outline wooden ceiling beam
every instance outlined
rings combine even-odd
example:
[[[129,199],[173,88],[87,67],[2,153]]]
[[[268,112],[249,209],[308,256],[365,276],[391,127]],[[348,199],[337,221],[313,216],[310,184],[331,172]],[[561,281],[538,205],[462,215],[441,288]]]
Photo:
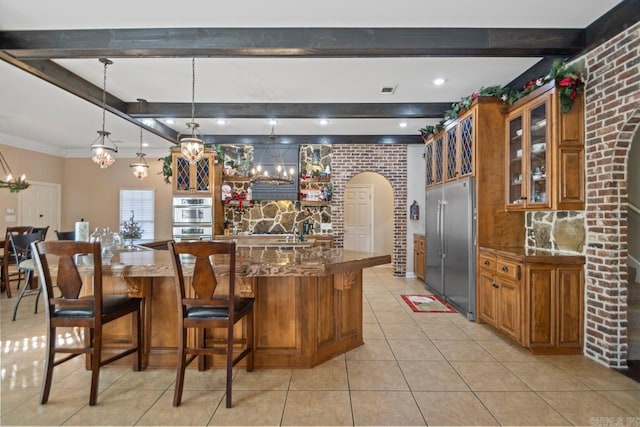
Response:
[[[441,118],[444,110],[450,107],[451,102],[435,102],[433,103],[199,103],[195,104],[196,117],[221,118],[318,118],[325,117],[333,119],[368,118]],[[145,104],[141,111],[138,103],[128,103],[124,112],[133,117],[168,118],[191,117],[191,103],[150,103]]]
[[[315,144],[423,144],[424,142],[420,135],[276,135],[274,143],[286,145]],[[216,144],[263,144],[271,141],[268,135],[203,135],[203,139],[205,143]]]
[[[584,29],[532,28],[146,28],[139,29],[30,30],[18,31],[0,31],[0,49],[20,59],[80,58],[97,57],[215,57],[219,56],[266,57],[414,57],[432,56],[449,57],[482,56],[494,57],[507,56],[532,57],[559,55],[569,56],[585,47]]]

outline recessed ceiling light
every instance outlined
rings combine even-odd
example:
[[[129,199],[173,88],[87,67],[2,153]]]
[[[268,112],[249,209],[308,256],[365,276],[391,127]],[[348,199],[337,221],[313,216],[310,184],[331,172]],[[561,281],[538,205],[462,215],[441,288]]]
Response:
[[[143,142],[142,145],[144,147],[148,147],[149,145],[149,143]]]
[[[409,125],[408,124],[407,122],[400,122],[399,125],[399,127],[404,128],[405,128]]]
[[[146,118],[142,120],[143,124],[150,127],[154,125],[155,124],[155,120],[148,118]]]
[[[270,119],[268,123],[273,126],[273,125],[277,125],[278,123],[279,122],[275,119]]]
[[[176,122],[172,119],[165,119],[165,121],[164,119],[165,123],[169,124],[173,124]]]
[[[329,120],[327,119],[320,119],[319,122],[319,124],[325,126],[323,125],[327,125],[329,124]]]
[[[219,119],[215,122],[219,125],[221,125],[221,126],[226,124],[227,122],[227,121],[223,119]]]
[[[435,86],[439,86],[444,84],[446,81],[446,79],[439,77],[441,78],[436,78],[432,80],[432,82]]]

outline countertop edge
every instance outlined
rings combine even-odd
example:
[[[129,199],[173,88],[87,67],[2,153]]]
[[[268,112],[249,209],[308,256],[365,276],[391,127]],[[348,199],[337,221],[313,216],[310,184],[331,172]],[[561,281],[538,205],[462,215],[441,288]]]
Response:
[[[516,260],[520,262],[531,263],[558,264],[585,264],[587,258],[583,255],[566,253],[541,250],[535,250],[522,247],[508,247],[502,246],[480,245],[479,250],[489,251],[497,255],[505,256]]]

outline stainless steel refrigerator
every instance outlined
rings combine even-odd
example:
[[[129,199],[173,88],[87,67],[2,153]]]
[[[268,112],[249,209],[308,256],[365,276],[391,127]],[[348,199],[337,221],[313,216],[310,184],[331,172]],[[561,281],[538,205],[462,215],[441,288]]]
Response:
[[[476,220],[474,179],[471,177],[429,189],[426,193],[425,233],[426,243],[425,280],[427,287],[442,297],[470,320],[475,320],[475,228]]]

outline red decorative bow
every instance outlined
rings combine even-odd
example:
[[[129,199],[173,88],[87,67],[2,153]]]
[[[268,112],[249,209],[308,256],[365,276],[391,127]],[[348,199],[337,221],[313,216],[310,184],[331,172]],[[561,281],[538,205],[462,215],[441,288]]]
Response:
[[[234,201],[238,201],[238,211],[243,211],[243,203],[245,199],[246,201],[246,194],[245,192],[239,193],[237,192],[233,192],[233,194],[231,198],[227,198],[225,201],[226,204],[229,204],[232,200]]]

